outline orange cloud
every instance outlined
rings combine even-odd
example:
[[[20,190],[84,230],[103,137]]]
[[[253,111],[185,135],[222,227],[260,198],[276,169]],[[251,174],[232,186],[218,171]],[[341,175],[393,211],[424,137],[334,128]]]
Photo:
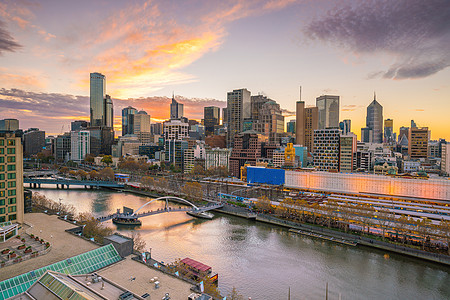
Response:
[[[30,74],[18,74],[10,73],[6,68],[0,68],[0,82],[2,83],[2,87],[7,88],[11,88],[30,89],[34,90],[38,89],[42,89],[46,87],[46,83],[41,76]]]

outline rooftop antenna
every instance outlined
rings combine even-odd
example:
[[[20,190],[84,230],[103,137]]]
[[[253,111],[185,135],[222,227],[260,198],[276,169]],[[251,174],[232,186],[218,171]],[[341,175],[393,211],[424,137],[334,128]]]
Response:
[[[301,94],[302,96],[302,86],[300,86],[299,92],[300,100],[299,98],[300,102],[302,99]]]
[[[376,92],[374,90],[374,100],[376,100]]]

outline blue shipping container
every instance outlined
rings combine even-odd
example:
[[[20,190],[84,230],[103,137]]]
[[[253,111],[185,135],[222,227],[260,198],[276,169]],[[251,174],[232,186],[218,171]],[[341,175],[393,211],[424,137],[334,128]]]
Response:
[[[247,181],[249,184],[256,183],[264,184],[279,185],[284,185],[285,181],[285,169],[275,169],[256,167],[252,167],[248,166],[247,169]]]

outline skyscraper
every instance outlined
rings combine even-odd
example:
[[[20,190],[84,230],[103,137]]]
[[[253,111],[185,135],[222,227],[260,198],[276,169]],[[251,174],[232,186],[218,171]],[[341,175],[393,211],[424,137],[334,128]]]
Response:
[[[371,103],[367,108],[366,127],[371,129],[372,141],[374,143],[383,143],[383,108],[377,101],[374,93],[374,99]]]
[[[296,120],[290,120],[290,121],[286,123],[286,129],[287,127],[286,131],[289,133],[295,134],[296,132]]]
[[[227,93],[227,117],[228,121],[227,140],[227,147],[233,147],[234,141],[235,136],[243,131],[243,122],[245,118],[251,118],[251,93],[246,89],[239,89]]]
[[[343,135],[346,135],[350,133],[351,131],[351,121],[350,119],[346,119],[339,123],[339,126],[341,130]]]
[[[339,171],[340,145],[340,128],[329,128],[327,129],[319,129],[314,131],[314,141],[313,160],[314,166],[317,170],[324,171]]]
[[[105,126],[106,122],[105,115],[105,101],[106,81],[105,76],[99,73],[90,73],[90,120],[91,126]]]
[[[318,129],[335,128],[339,128],[339,118],[340,100],[340,96],[325,95],[316,98],[316,105],[318,109]]]
[[[429,134],[428,127],[424,127],[420,128],[416,127],[409,128],[408,141],[409,141],[408,146],[408,154],[411,159],[418,159],[422,158],[426,159],[428,155],[428,146]]]
[[[296,104],[296,131],[295,129],[296,144],[303,146],[305,146],[305,102],[303,101],[297,101]]]
[[[135,114],[130,115],[129,123],[133,130],[132,134],[136,134],[141,144],[147,144],[151,142],[151,116],[146,113],[146,112],[142,110]]]
[[[108,95],[106,95],[104,100],[105,104],[105,110],[104,114],[105,118],[105,122],[104,127],[106,127],[113,128],[114,122],[114,116],[113,103],[111,97]]]
[[[204,107],[204,123],[206,135],[210,135],[214,133],[214,126],[215,126],[219,125],[220,119],[220,107],[210,106],[208,107]]]
[[[387,143],[391,143],[395,141],[395,138],[393,128],[393,120],[391,119],[386,119],[384,122],[384,142]]]
[[[15,131],[19,129],[19,120],[15,119],[2,119],[4,120],[0,120],[0,131]]]
[[[130,124],[130,116],[136,114],[137,112],[138,111],[134,108],[130,106],[126,107],[127,108],[122,109],[122,136],[129,134],[133,134],[133,129],[131,125]]]
[[[172,102],[170,105],[170,119],[179,119],[183,117],[184,104],[178,103],[175,99],[173,94],[172,100]]]

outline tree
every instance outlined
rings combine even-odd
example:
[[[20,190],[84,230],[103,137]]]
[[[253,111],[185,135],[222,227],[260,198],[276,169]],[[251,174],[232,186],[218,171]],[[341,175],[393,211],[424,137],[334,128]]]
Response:
[[[233,287],[232,292],[227,295],[227,299],[234,300],[244,300],[244,297],[239,293],[235,287]]]
[[[431,231],[432,222],[430,219],[424,218],[423,219],[419,219],[416,223],[417,225],[417,229],[418,233],[422,236],[422,248],[424,251],[427,238],[428,238]]]
[[[189,198],[194,201],[201,201],[203,198],[203,192],[201,184],[197,182],[188,182],[183,186],[182,191],[186,196],[188,198]]]
[[[94,159],[95,157],[94,155],[89,153],[90,154],[86,154],[84,158],[84,160],[85,162],[90,164],[94,163]]]
[[[202,165],[198,164],[196,165],[195,165],[191,171],[192,174],[195,175],[205,175],[205,170]]]
[[[92,214],[88,213],[80,213],[77,218],[77,220],[82,226],[83,224],[83,228],[82,235],[88,238],[94,238],[95,242],[103,243],[103,238],[112,234],[113,230],[110,228],[104,227],[98,220],[94,218]]]
[[[59,170],[62,174],[66,174],[70,171],[69,170],[68,168],[64,166],[65,167],[61,167]]]
[[[99,178],[99,173],[97,171],[93,170],[91,171],[90,171],[88,175],[90,179],[95,179]]]
[[[78,170],[77,172],[77,176],[78,176],[82,179],[86,179],[88,175],[88,173],[83,170]]]
[[[106,180],[113,181],[115,177],[114,171],[109,167],[107,167],[103,169],[99,172],[100,177],[104,180]]]
[[[105,155],[101,160],[101,162],[106,164],[108,166],[113,163],[112,156],[110,155]]]
[[[385,235],[386,227],[393,223],[392,222],[394,217],[392,213],[388,209],[381,207],[383,208],[380,208],[375,212],[376,224],[381,228],[382,232],[382,237],[384,241],[385,239]]]
[[[143,252],[146,247],[146,242],[142,237],[140,233],[133,230],[130,237],[133,239],[134,245],[133,249],[138,252],[141,253]]]
[[[257,203],[256,201],[255,207],[259,210],[265,212],[269,212],[272,210],[272,206],[270,201],[267,197],[263,196],[261,197],[259,197]]]
[[[444,238],[445,242],[447,243],[448,251],[448,255],[450,255],[450,221],[446,220],[442,219],[440,222],[438,227],[440,232],[440,236]]]

